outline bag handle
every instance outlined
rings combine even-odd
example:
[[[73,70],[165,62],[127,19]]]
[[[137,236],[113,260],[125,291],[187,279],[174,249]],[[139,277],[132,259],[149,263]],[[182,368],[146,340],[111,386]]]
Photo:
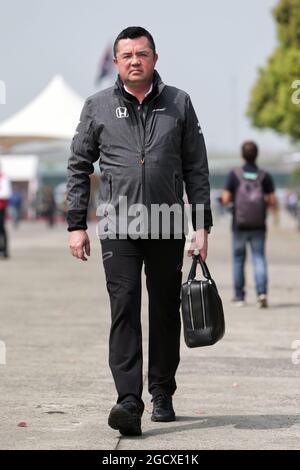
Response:
[[[207,280],[213,281],[210,274],[209,270],[205,262],[202,258],[200,254],[196,255],[193,255],[193,261],[192,266],[190,272],[188,276],[188,281],[189,281],[193,280],[196,276],[197,263],[199,263],[202,269],[202,272],[204,276]]]

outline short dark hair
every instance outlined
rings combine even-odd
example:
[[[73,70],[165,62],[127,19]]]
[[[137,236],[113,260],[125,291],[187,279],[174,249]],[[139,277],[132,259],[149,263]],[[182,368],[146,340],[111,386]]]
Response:
[[[242,145],[241,149],[244,160],[249,163],[253,163],[255,162],[258,155],[258,147],[256,143],[252,141],[245,141]]]
[[[123,39],[134,39],[139,38],[144,36],[148,39],[150,47],[153,51],[154,54],[156,54],[156,49],[154,41],[152,36],[147,30],[142,27],[136,26],[132,26],[126,28],[120,32],[116,39],[114,43],[113,50],[114,57],[116,57],[117,46],[119,41]]]

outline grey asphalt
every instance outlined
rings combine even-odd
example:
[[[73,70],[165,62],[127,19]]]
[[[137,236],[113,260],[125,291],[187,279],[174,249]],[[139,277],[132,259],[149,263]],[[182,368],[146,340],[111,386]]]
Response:
[[[92,256],[87,263],[78,262],[68,254],[68,236],[62,223],[51,230],[42,223],[23,223],[17,231],[9,227],[11,243],[11,260],[0,260],[1,293],[0,366],[0,449],[104,449],[108,450],[153,449],[163,450],[188,449],[298,449],[300,440],[300,277],[300,236],[291,220],[284,214],[278,227],[270,223],[268,245],[270,288],[270,309],[260,311],[256,306],[251,264],[247,265],[248,302],[245,308],[233,307],[230,302],[232,294],[230,234],[228,217],[217,220],[209,241],[209,266],[223,299],[226,319],[226,335],[216,346],[188,350],[182,339],[181,360],[177,376],[177,389],[174,402],[178,420],[173,423],[151,423],[151,403],[147,388],[147,296],[144,289],[143,301],[144,363],[144,390],[145,412],[143,418],[143,435],[137,438],[122,437],[107,425],[108,413],[115,402],[116,396],[108,362],[108,339],[110,323],[110,311],[101,258],[101,250],[95,234],[95,225],[91,225],[89,231],[92,241]],[[184,279],[190,266],[190,260],[185,256]]]

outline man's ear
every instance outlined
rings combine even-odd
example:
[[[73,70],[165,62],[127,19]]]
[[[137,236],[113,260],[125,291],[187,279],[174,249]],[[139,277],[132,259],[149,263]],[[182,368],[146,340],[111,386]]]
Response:
[[[117,64],[117,60],[115,56],[113,59],[113,62],[116,66]]]
[[[158,59],[158,54],[155,54],[155,55],[154,59],[155,65]]]

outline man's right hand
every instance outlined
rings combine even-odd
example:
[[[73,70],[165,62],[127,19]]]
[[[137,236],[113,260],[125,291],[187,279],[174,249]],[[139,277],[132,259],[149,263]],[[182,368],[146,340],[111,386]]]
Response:
[[[86,256],[90,256],[90,241],[87,232],[84,230],[77,230],[70,232],[69,241],[70,253],[75,257],[82,260],[83,261],[87,261],[87,260]]]

